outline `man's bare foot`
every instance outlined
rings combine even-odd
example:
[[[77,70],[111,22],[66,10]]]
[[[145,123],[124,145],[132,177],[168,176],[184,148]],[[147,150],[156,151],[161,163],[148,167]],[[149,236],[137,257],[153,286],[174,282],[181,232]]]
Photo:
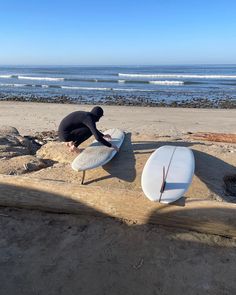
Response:
[[[75,145],[73,145],[69,148],[70,152],[74,152],[78,154],[82,152],[82,149],[78,149],[80,148],[73,146]]]
[[[73,145],[73,141],[69,141],[71,142],[66,142],[66,146],[68,147],[72,147]]]

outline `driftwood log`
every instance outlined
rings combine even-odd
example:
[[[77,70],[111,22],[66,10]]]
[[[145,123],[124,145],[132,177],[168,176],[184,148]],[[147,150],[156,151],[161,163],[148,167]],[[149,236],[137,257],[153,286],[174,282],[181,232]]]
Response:
[[[190,134],[190,138],[199,140],[208,141],[219,142],[232,143],[236,143],[236,134],[232,134],[218,133],[208,133],[198,132],[200,133],[196,133]]]
[[[236,237],[236,204],[233,204],[201,199],[183,199],[178,204],[172,205],[166,205],[149,201],[142,192],[107,188],[103,188],[96,186],[85,186],[57,181],[30,178],[18,176],[6,176],[2,175],[0,178],[0,206],[8,206],[21,208],[36,209],[50,212],[71,213],[75,214],[110,217],[114,217],[119,219],[128,220],[135,224],[144,224],[148,223],[174,227],[206,233],[230,237]]]

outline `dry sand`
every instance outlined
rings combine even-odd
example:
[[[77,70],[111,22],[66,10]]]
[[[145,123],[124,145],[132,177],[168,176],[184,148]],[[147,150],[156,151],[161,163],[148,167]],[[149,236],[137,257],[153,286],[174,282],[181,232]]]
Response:
[[[236,133],[236,110],[214,109],[192,109],[170,108],[131,107],[123,106],[104,106],[105,115],[97,126],[102,129],[112,128],[114,127],[123,129],[128,132],[140,133],[142,135],[170,135],[177,136],[181,133],[203,131],[232,133]],[[29,134],[36,131],[40,131],[56,129],[61,119],[72,111],[81,110],[91,111],[92,106],[77,105],[49,104],[37,103],[7,102],[0,102],[1,113],[0,114],[0,125],[8,125],[16,127],[22,135]]]
[[[235,276],[236,250],[236,240],[215,236],[165,228],[150,225],[140,226],[107,218],[99,218],[45,213],[32,211],[4,208],[0,210],[1,229],[0,250],[0,277],[1,283],[0,294],[141,294],[236,294]],[[105,115],[98,126],[101,130],[114,127],[122,128],[127,132],[126,140],[118,156],[113,160],[113,164],[89,172],[87,176],[87,185],[96,185],[140,191],[140,177],[143,165],[153,150],[165,143],[187,146],[193,149],[197,165],[193,183],[187,194],[187,197],[213,198],[223,200],[227,197],[223,189],[222,178],[225,174],[235,173],[236,159],[236,144],[229,144],[195,141],[190,139],[187,132],[200,132],[198,131],[236,133],[236,110],[181,109],[105,106]],[[8,125],[16,127],[22,135],[32,135],[37,131],[56,130],[61,119],[67,114],[78,109],[90,110],[92,106],[5,102],[0,102],[0,125]],[[68,154],[58,142],[44,146],[40,153],[51,159],[56,155],[58,162],[53,167],[30,173],[30,177],[54,179],[70,182],[78,182],[78,174],[70,169],[70,161],[74,156]],[[56,153],[53,144],[58,146]]]

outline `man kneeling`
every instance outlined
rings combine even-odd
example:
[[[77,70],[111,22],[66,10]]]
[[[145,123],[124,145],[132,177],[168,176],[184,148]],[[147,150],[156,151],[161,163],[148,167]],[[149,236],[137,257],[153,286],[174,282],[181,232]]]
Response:
[[[67,146],[68,146],[70,151],[73,152],[80,153],[81,151],[78,147],[79,145],[93,135],[94,135],[95,139],[104,145],[113,148],[117,151],[120,149],[115,145],[113,145],[104,138],[111,140],[111,136],[109,134],[105,135],[99,131],[96,127],[96,122],[98,122],[103,115],[103,108],[96,106],[89,112],[81,111],[77,111],[73,112],[65,117],[61,122],[59,126],[58,133],[60,141],[66,142]]]

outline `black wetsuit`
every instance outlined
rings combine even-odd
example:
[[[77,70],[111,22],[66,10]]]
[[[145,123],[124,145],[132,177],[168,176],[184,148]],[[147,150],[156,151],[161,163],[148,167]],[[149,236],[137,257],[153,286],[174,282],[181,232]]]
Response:
[[[73,141],[75,146],[77,147],[91,136],[94,135],[95,139],[100,142],[104,145],[110,147],[112,146],[110,142],[107,141],[103,138],[104,134],[97,130],[96,126],[96,122],[98,122],[103,113],[102,109],[100,107],[96,107],[90,112],[80,111],[76,111],[70,114],[64,118],[61,122],[59,126],[58,133],[60,140],[66,142]]]

